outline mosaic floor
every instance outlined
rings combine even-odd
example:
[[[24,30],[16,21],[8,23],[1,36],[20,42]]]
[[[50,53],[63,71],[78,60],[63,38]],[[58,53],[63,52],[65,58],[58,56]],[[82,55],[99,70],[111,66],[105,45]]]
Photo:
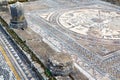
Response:
[[[12,71],[11,71],[4,58],[2,54],[1,53],[0,51],[0,80],[16,80],[14,76]]]

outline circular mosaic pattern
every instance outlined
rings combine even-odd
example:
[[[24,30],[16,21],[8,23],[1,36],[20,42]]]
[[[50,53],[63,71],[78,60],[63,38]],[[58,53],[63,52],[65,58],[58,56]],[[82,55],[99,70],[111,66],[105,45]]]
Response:
[[[106,10],[105,12],[105,10],[97,9],[81,9],[77,10],[71,11],[66,12],[59,17],[59,23],[66,28],[70,30],[80,34],[94,37],[98,38],[107,39],[118,39],[116,40],[120,39],[120,13],[118,12]]]

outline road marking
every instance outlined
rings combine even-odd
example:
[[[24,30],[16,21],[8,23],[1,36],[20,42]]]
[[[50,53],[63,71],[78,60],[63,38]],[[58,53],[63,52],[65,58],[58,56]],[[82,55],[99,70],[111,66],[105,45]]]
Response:
[[[11,62],[5,51],[1,45],[0,47],[0,51],[4,57],[4,58],[6,61],[8,65],[13,72],[13,73],[15,76],[17,80],[21,80],[20,76],[19,75],[14,67]]]

